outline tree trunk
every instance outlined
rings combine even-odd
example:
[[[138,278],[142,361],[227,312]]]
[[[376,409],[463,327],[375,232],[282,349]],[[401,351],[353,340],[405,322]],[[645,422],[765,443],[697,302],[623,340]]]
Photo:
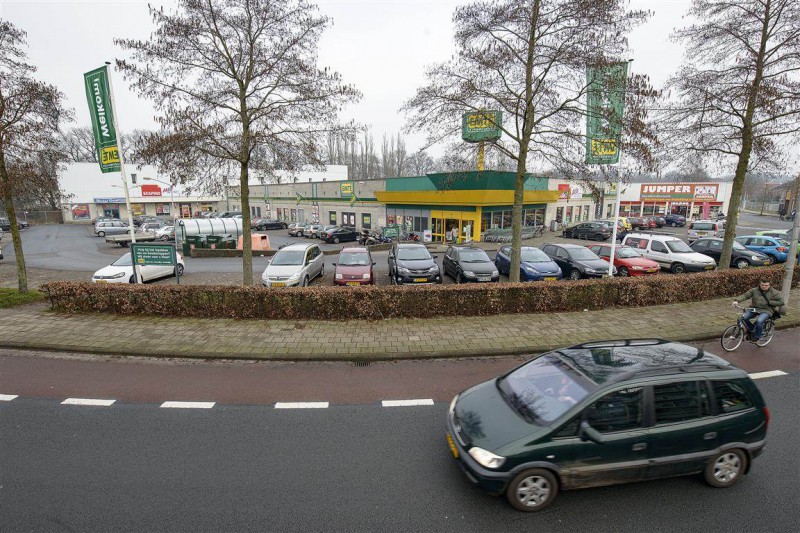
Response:
[[[800,219],[796,215],[790,235],[790,240],[789,255],[785,264],[785,270],[781,293],[783,298],[784,304],[788,306],[791,286],[794,271],[796,264],[796,259],[798,248],[798,238],[800,231]],[[798,194],[800,194],[800,175],[799,173],[794,182],[792,196],[794,209],[796,210],[798,203]]]
[[[248,163],[240,162],[240,189],[243,235],[243,246],[242,250],[243,256],[243,285],[248,286],[253,286],[252,250],[251,227],[249,193],[249,180]]]
[[[718,266],[719,269],[726,269],[730,267],[733,243],[736,233],[736,228],[738,221],[738,207],[741,201],[742,191],[751,153],[753,141],[753,123],[754,115],[763,75],[771,10],[771,0],[767,0],[764,10],[764,14],[759,51],[756,60],[754,77],[748,98],[742,130],[742,144],[737,164],[728,211],[723,246]]]
[[[13,199],[11,180],[6,167],[3,150],[0,147],[0,188],[6,208],[11,227],[12,240],[15,253],[18,281],[18,290],[22,293],[28,292],[27,274],[22,245]]]

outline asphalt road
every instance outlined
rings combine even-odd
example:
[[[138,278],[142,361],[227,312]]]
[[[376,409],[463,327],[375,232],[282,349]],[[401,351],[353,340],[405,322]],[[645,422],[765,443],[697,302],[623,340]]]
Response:
[[[210,410],[161,409],[148,404],[120,404],[110,408],[60,405],[48,400],[20,399],[0,405],[0,530],[5,531],[385,531],[637,531],[797,531],[800,525],[797,501],[800,456],[796,452],[800,429],[797,423],[799,374],[758,381],[772,413],[768,448],[747,477],[730,490],[710,489],[697,476],[563,493],[552,507],[539,514],[522,514],[471,486],[454,463],[443,437],[446,402],[424,407],[388,408],[371,405],[336,406],[318,410],[278,410],[263,406],[227,406]]]
[[[108,245],[103,239],[93,236],[90,227],[85,225],[36,225],[22,232],[26,263],[30,267],[69,271],[93,272],[111,263],[128,250],[115,245]],[[185,258],[187,273],[239,273],[242,269],[242,258]],[[745,213],[740,216],[737,234],[748,234],[762,229],[791,228],[791,222],[780,221],[775,217],[753,215]],[[376,278],[380,284],[388,283],[388,252],[374,252]],[[288,237],[285,230],[273,230],[268,232],[273,247],[292,242],[320,242],[307,239]],[[334,270],[335,255],[328,255],[326,259],[326,278],[316,280],[314,284],[332,284],[331,274]],[[253,257],[253,269],[258,280],[267,265],[267,257]],[[14,255],[10,240],[10,234],[6,234],[2,243],[6,261],[12,261]],[[548,232],[545,236],[544,242],[568,242],[585,243],[585,241],[569,240]],[[673,233],[685,240],[687,228],[664,228],[658,231]],[[323,249],[337,250],[349,243],[337,245],[322,244]],[[436,261],[441,265],[441,253]],[[494,252],[489,252],[490,257],[494,258]],[[445,284],[453,281],[445,278]]]

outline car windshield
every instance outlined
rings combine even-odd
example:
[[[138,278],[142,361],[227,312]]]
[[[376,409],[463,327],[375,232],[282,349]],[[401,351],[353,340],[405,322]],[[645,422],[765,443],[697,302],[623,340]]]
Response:
[[[692,229],[697,230],[713,230],[713,224],[709,223],[694,223],[692,227]]]
[[[540,250],[536,248],[521,249],[521,261],[526,262],[550,262],[551,260],[545,253]]]
[[[481,250],[461,250],[459,254],[459,261],[467,263],[476,263],[489,262],[491,261],[485,251]]]
[[[641,257],[641,254],[637,251],[631,248],[627,247],[623,247],[621,248],[617,248],[617,257],[623,259],[632,258],[636,258]]]
[[[575,249],[570,249],[569,252],[570,257],[574,260],[595,260],[599,258],[595,253],[588,249],[584,248],[577,248]]]
[[[546,354],[518,368],[499,380],[498,387],[509,406],[528,422],[543,425],[548,424],[556,420],[574,405],[579,402],[596,386],[576,372],[560,358],[554,354]]]
[[[670,251],[674,253],[693,253],[694,251],[683,241],[675,239],[677,240],[671,240],[664,242]]]
[[[339,260],[339,265],[344,266],[366,266],[370,264],[369,259],[369,255],[366,253],[349,253],[341,253]]]
[[[431,257],[426,248],[422,247],[415,247],[413,248],[402,248],[398,249],[397,258],[399,260],[427,260]]]
[[[132,264],[131,258],[131,254],[129,253],[122,256],[116,261],[111,264],[114,266],[131,266]]]
[[[747,251],[747,248],[744,246],[739,242],[734,241],[732,249],[735,250],[743,251]]]
[[[302,265],[306,254],[306,250],[287,250],[285,251],[278,251],[274,256],[271,265],[278,266],[298,265]]]

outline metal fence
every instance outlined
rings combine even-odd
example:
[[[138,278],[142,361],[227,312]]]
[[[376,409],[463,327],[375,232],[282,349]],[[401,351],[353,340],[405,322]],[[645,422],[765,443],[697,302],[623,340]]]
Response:
[[[498,229],[494,229],[488,229],[483,232],[483,242],[512,242],[512,228]],[[545,226],[524,226],[522,229],[522,240],[530,239],[542,236],[545,228]]]

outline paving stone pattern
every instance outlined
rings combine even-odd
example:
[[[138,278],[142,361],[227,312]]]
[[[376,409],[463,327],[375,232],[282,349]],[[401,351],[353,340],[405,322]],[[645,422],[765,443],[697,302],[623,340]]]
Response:
[[[491,317],[457,317],[430,319],[402,319],[368,322],[234,320],[230,319],[175,319],[155,317],[124,317],[100,315],[71,315],[52,313],[46,304],[34,304],[0,311],[0,347],[37,349],[145,356],[217,358],[247,358],[283,360],[391,359],[520,354],[537,352],[568,345],[600,339],[655,337],[684,341],[712,338],[720,334],[726,326],[735,322],[737,314],[730,304],[730,298],[641,308],[624,308],[572,313],[503,315]],[[779,321],[779,327],[800,326],[800,288],[791,292],[789,314]]]

